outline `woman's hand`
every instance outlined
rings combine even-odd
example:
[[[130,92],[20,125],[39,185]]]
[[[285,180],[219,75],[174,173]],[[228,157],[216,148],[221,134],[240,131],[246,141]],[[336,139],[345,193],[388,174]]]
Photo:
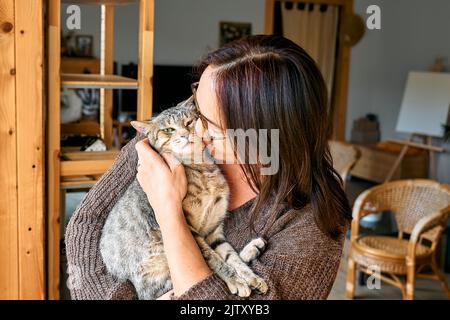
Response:
[[[179,161],[172,156],[167,154],[161,156],[153,150],[146,139],[135,144],[138,155],[137,179],[146,194],[155,214],[157,221],[161,228],[162,237],[173,286],[173,292],[178,296],[203,279],[211,273],[189,228],[182,210],[182,202],[187,192],[187,181],[184,168]],[[161,299],[169,298],[165,294]]]
[[[178,217],[172,217],[164,212],[176,212],[182,214],[182,201],[186,195],[187,191],[187,181],[184,168],[180,162],[171,154],[163,154],[162,157],[150,147],[147,138],[138,142],[135,147],[138,155],[137,180],[146,194],[150,204],[154,211],[158,224],[163,224],[173,218],[180,218]]]

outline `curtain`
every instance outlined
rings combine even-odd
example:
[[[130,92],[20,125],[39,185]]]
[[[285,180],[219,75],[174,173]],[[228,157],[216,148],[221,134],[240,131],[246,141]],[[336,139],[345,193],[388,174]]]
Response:
[[[339,7],[328,5],[311,4],[299,3],[285,2],[281,3],[283,35],[298,44],[309,53],[318,65],[322,73],[328,88],[329,97],[331,97],[333,86],[338,30]]]

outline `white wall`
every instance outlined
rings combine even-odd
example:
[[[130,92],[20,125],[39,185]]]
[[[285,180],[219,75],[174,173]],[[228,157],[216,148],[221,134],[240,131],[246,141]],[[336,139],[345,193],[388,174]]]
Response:
[[[251,22],[253,34],[264,33],[264,23],[265,0],[155,0],[155,45],[154,60],[155,64],[176,65],[191,65],[198,61],[209,50],[217,48],[219,44],[219,21]],[[138,50],[138,38],[139,10],[138,3],[124,6],[117,6],[115,11],[115,60],[122,64],[132,62],[137,62]],[[87,5],[81,5],[82,19],[82,29],[76,33],[83,34],[93,34],[95,43],[94,50],[98,57],[100,50],[100,11],[99,6]],[[65,12],[67,5],[62,5],[62,17],[67,16]]]
[[[155,62],[159,64],[193,64],[211,49],[219,47],[219,21],[251,22],[253,35],[263,33],[264,29],[265,0],[157,0],[155,6]]]
[[[447,67],[450,62],[450,1],[446,0],[355,0],[355,12],[366,18],[366,10],[369,5],[376,4],[381,7],[382,15],[382,29],[378,31],[367,31],[362,41],[353,48],[351,62],[349,97],[347,120],[347,139],[350,135],[353,120],[370,112],[378,115],[381,125],[382,139],[405,137],[395,131],[397,119],[399,113],[408,72],[412,70],[427,70],[439,54],[447,58]],[[440,155],[439,160],[439,179],[446,182],[450,182],[450,155]],[[446,146],[450,151],[450,145]]]
[[[427,70],[438,54],[447,57],[450,63],[450,0],[355,0],[355,12],[366,18],[366,8],[373,3],[379,5],[382,10],[382,31],[367,31],[362,41],[353,48],[350,75],[349,99],[346,132],[349,139],[353,120],[370,112],[378,115],[381,123],[382,139],[401,137],[395,130],[407,75],[410,70]],[[217,47],[219,43],[218,21],[252,22],[253,34],[264,33],[264,0],[155,0],[155,64],[192,65],[208,51]],[[122,64],[137,60],[138,5],[133,5],[117,6],[115,21],[115,60]],[[100,11],[98,6],[82,6],[82,30],[78,33],[93,34],[96,42],[95,53],[99,54],[100,32],[99,17]],[[439,179],[450,183],[450,155],[440,155],[439,160]],[[65,13],[63,5],[63,18]]]

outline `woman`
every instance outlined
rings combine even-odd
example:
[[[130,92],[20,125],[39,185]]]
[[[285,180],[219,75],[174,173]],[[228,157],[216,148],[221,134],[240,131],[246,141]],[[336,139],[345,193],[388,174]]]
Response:
[[[228,45],[209,54],[199,66],[200,81],[194,91],[196,105],[201,115],[196,124],[196,134],[202,137],[214,158],[218,161],[230,187],[229,215],[224,223],[225,236],[238,252],[256,233],[267,241],[266,249],[259,258],[250,263],[251,268],[267,282],[269,289],[265,295],[252,292],[251,299],[324,299],[328,296],[338,270],[346,228],[351,218],[349,205],[341,186],[341,180],[333,169],[327,142],[330,130],[326,87],[320,72],[312,59],[303,49],[283,37],[271,36],[252,36]],[[237,299],[229,291],[225,283],[209,269],[186,223],[181,205],[186,192],[186,178],[183,167],[172,157],[159,155],[139,136],[126,146],[112,168],[89,193],[70,221],[66,235],[67,252],[71,276],[71,292],[74,299],[130,299],[136,297],[131,283],[119,283],[107,273],[99,253],[98,244],[105,219],[117,199],[137,173],[138,180],[146,194],[160,226],[174,290],[160,298],[185,299]],[[278,145],[278,170],[263,176],[261,160],[254,163],[230,163],[224,159],[247,159],[235,149],[229,129],[278,129],[278,141],[267,140],[269,146]]]

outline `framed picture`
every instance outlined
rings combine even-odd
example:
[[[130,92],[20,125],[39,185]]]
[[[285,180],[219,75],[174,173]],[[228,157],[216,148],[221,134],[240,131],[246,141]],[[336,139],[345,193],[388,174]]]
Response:
[[[220,46],[233,41],[252,34],[252,27],[251,23],[224,22],[220,22]]]
[[[92,57],[93,55],[93,36],[91,35],[76,35],[76,48],[77,56],[84,57]]]

